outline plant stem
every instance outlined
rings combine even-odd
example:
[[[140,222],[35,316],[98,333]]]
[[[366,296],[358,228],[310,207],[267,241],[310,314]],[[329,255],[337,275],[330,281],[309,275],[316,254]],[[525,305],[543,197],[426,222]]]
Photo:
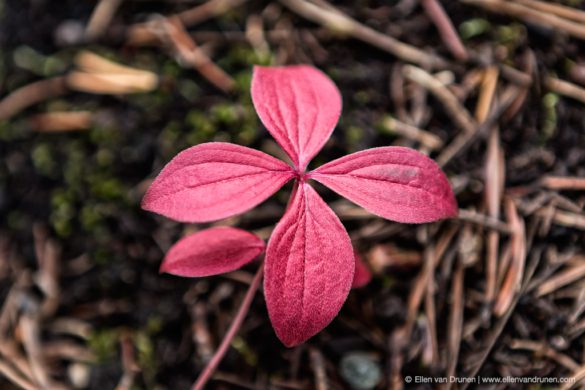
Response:
[[[202,390],[215,371],[228,349],[233,339],[237,333],[242,323],[248,312],[253,299],[262,279],[264,269],[263,264],[261,264],[248,290],[234,319],[216,352],[205,368],[202,372],[193,386],[191,390]]]

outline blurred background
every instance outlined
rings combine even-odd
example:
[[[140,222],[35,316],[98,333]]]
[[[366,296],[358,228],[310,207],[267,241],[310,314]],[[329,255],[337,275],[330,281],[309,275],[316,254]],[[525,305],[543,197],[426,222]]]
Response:
[[[585,108],[585,4],[580,0],[464,0],[457,2],[433,0],[353,1],[298,0],[263,1],[251,0],[0,0],[0,389],[188,389],[214,353],[242,299],[258,264],[227,275],[191,280],[157,273],[165,252],[179,237],[208,225],[182,225],[140,210],[140,200],[152,179],[177,152],[201,142],[226,141],[256,148],[282,158],[282,154],[254,112],[249,93],[252,65],[312,64],[327,73],[341,89],[344,107],[338,128],[311,166],[369,147],[396,145],[413,147],[435,158],[450,178],[460,206],[459,218],[427,225],[402,225],[377,218],[322,187],[316,187],[340,217],[373,277],[368,285],[352,291],[337,320],[307,343],[291,350],[282,346],[272,331],[261,292],[208,388],[227,389],[366,389],[437,388],[437,383],[405,383],[404,377],[503,377],[576,378],[573,383],[499,385],[492,388],[569,388],[585,378]],[[284,209],[290,188],[286,187],[255,210],[216,224],[242,227],[267,238]],[[450,383],[440,388],[467,388],[466,384]]]

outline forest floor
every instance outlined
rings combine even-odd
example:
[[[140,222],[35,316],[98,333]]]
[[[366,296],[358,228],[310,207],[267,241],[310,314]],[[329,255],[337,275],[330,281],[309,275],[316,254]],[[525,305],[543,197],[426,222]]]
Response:
[[[201,141],[226,141],[281,154],[255,114],[249,93],[252,65],[309,63],[327,72],[341,90],[344,105],[340,124],[312,166],[366,148],[391,145],[411,146],[428,154],[442,166],[453,186],[460,209],[459,217],[427,225],[405,225],[379,219],[320,186],[317,191],[333,206],[374,276],[369,285],[352,291],[337,320],[305,344],[289,350],[278,341],[270,324],[261,292],[257,294],[247,318],[208,387],[222,389],[337,389],[466,388],[475,384],[415,383],[443,378],[575,378],[575,383],[501,384],[493,388],[568,388],[585,379],[585,4],[579,0],[468,0],[443,2],[444,13],[436,0],[363,1],[283,0],[275,2],[236,0],[104,0],[94,1],[0,0],[0,389],[189,389],[225,334],[258,264],[227,275],[191,280],[158,273],[164,253],[180,236],[206,226],[178,224],[140,209],[140,199],[154,176],[178,152]],[[266,239],[285,208],[289,186],[252,211],[218,223],[250,229]]]

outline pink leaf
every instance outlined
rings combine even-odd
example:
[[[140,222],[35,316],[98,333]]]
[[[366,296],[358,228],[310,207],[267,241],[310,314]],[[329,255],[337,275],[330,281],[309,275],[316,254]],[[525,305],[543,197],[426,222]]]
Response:
[[[405,223],[423,223],[457,215],[458,208],[448,180],[437,164],[426,156],[412,149],[403,147],[380,147],[357,152],[328,163],[309,173],[308,176],[320,182],[341,195],[379,216],[392,220]]]
[[[321,149],[330,136],[340,116],[342,103],[340,92],[332,81],[322,72],[312,67],[303,65],[283,67],[254,67],[251,92],[255,108],[262,121],[268,130],[290,157],[299,171],[304,171],[308,163]]]
[[[221,219],[247,211],[265,200],[293,177],[292,168],[283,162],[262,152],[234,144],[214,142],[201,144],[184,150],[168,163],[149,188],[142,202],[142,208],[181,222],[206,222]]]
[[[213,227],[185,237],[172,246],[167,253],[159,271],[179,276],[192,277],[200,277],[220,274],[238,269],[251,261],[264,251],[265,247],[264,241],[251,233],[240,229],[229,227]]]
[[[368,269],[360,255],[355,251],[355,273],[352,288],[360,288],[365,286],[372,280],[372,275],[369,269]]]
[[[338,313],[348,294],[354,277],[355,261],[349,236],[338,218],[313,189],[307,183],[301,183],[289,208],[273,232],[268,245],[266,256],[264,289],[269,316],[277,335],[286,346],[295,346],[307,340],[328,325]]]

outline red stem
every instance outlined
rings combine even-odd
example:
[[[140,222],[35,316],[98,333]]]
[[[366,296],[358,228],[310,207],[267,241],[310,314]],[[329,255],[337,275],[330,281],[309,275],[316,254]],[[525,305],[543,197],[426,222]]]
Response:
[[[214,355],[200,375],[191,390],[202,390],[215,371],[228,349],[233,339],[237,333],[248,312],[253,299],[262,279],[264,269],[263,264],[261,264],[249,288],[231,325]]]

